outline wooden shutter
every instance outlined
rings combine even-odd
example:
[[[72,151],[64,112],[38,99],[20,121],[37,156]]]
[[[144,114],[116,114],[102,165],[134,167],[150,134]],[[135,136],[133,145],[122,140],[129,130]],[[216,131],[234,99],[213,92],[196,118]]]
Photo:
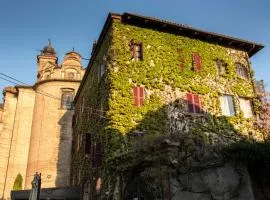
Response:
[[[137,86],[133,88],[133,92],[134,102],[136,107],[141,107],[143,105],[144,99],[144,88],[142,87]]]
[[[142,106],[144,101],[144,88],[143,87],[139,87],[139,100],[140,106]]]
[[[187,95],[185,96],[187,96],[188,110],[190,112],[194,113],[193,100],[193,94],[189,93],[187,93]]]
[[[196,72],[197,71],[201,71],[202,70],[201,57],[199,53],[193,53],[193,66]]]
[[[143,45],[144,44],[140,43],[140,56],[139,56],[141,61],[142,59],[143,61],[144,54],[143,49]]]

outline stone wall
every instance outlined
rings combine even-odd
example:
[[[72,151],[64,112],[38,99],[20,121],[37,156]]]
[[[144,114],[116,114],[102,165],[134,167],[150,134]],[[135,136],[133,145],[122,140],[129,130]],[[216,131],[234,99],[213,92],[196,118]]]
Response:
[[[17,106],[14,126],[13,131],[12,143],[10,151],[10,158],[8,168],[7,180],[6,191],[6,196],[10,195],[10,191],[13,187],[13,185],[17,175],[21,173],[24,182],[26,178],[26,172],[28,155],[30,139],[32,124],[33,111],[35,98],[35,93],[32,88],[18,88]]]
[[[1,139],[0,140],[0,150],[1,148],[0,155],[0,178],[1,176],[0,180],[0,193],[1,197],[4,197],[4,190],[9,182],[7,182],[5,178],[7,174],[8,166],[8,164],[10,160],[10,151],[13,134],[14,121],[16,114],[17,100],[16,91],[14,88],[10,91],[6,91],[4,96],[5,100],[3,116],[3,128],[0,134]],[[8,180],[11,181],[13,180]]]
[[[62,89],[65,88],[74,89],[74,95],[79,85],[79,81],[68,82],[64,81],[52,81],[46,82],[37,86],[35,90],[46,92],[53,96],[53,98],[37,93],[36,95],[31,136],[30,148],[29,153],[27,171],[27,175],[25,184],[25,188],[27,189],[31,188],[31,182],[36,171],[42,173],[42,187],[46,188],[49,187],[64,187],[69,185],[70,164],[70,160],[72,136],[72,129],[71,125],[72,121],[73,111],[64,109],[61,108],[61,101]]]

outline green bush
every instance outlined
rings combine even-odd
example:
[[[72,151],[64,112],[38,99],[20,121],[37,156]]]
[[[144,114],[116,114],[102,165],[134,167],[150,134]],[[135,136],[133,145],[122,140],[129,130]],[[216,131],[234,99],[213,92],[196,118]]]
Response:
[[[23,178],[21,174],[19,173],[16,178],[14,182],[13,189],[14,190],[22,190],[23,188],[22,189]]]

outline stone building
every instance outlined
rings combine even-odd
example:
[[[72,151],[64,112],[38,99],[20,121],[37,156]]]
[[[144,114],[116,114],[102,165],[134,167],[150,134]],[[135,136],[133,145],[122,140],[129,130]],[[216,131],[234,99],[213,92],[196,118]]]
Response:
[[[81,63],[81,56],[77,53],[73,51],[66,53],[64,58],[62,64],[58,65],[58,59],[54,50],[49,42],[37,57],[37,63],[38,67],[37,76],[37,82],[33,85],[17,85],[13,87],[6,87],[3,92],[4,96],[4,103],[0,111],[1,118],[0,129],[0,192],[1,198],[8,199],[16,178],[19,174],[23,177],[22,185],[22,189],[30,189],[33,177],[36,172],[42,173],[42,188],[65,187],[70,185],[70,172],[72,132],[72,126],[73,106],[72,102],[84,73],[84,69]]]
[[[158,19],[128,13],[107,15],[108,16],[93,52],[84,77],[75,98],[74,139],[72,155],[71,177],[72,185],[80,185],[83,199],[216,199],[220,200],[245,199],[257,199],[261,192],[248,166],[234,158],[234,153],[226,154],[233,146],[252,141],[264,141],[264,135],[255,125],[259,101],[256,94],[251,65],[249,58],[262,49],[263,45],[248,41]]]

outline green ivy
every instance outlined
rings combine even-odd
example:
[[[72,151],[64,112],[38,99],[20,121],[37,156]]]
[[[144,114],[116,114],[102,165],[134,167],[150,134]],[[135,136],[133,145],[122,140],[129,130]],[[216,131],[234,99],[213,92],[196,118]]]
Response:
[[[214,144],[217,139],[212,133],[218,133],[229,140],[236,141],[243,137],[247,137],[249,132],[258,132],[253,126],[254,119],[245,119],[240,112],[239,105],[236,103],[236,116],[230,117],[221,116],[219,98],[220,94],[229,94],[237,98],[242,97],[255,98],[252,81],[240,78],[236,73],[234,63],[248,59],[246,53],[238,50],[229,49],[222,46],[186,37],[144,28],[129,25],[118,22],[113,22],[111,29],[104,39],[98,52],[76,104],[76,112],[80,117],[74,130],[75,134],[91,134],[92,140],[102,144],[103,163],[128,153],[131,149],[133,138],[132,134],[138,132],[149,135],[156,136],[168,135],[170,127],[167,111],[171,103],[178,109],[185,107],[183,100],[177,99],[167,105],[164,101],[168,85],[173,91],[192,92],[200,95],[205,113],[204,117],[196,116],[181,116],[183,120],[189,120],[192,126],[189,130],[193,139],[198,136],[208,144]],[[145,87],[146,91],[151,91],[146,96],[143,106],[138,109],[134,104],[132,88],[139,85]],[[132,39],[143,44],[144,59],[140,61],[133,61],[129,43]],[[83,167],[87,172],[92,158],[85,159],[84,150],[80,149],[73,160],[73,168]],[[193,52],[198,52],[202,59],[202,68],[200,72],[193,70],[192,57]],[[217,72],[216,60],[221,60],[227,64],[227,72],[221,76]],[[101,80],[97,77],[99,64],[106,64],[106,71]],[[79,110],[83,97],[85,102],[85,108],[83,113]],[[104,174],[114,172],[103,169]]]

